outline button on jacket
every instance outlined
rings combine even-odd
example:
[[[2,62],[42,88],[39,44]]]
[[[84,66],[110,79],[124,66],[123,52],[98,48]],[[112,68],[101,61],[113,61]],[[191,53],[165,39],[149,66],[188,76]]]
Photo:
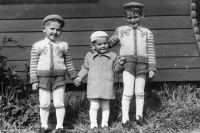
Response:
[[[114,77],[114,72],[121,72],[123,68],[117,62],[117,56],[115,53],[111,52],[109,52],[105,54],[99,54],[96,52],[88,52],[85,57],[85,60],[80,72],[79,71],[78,76],[84,78],[88,75],[87,90],[87,98],[94,98],[111,99],[115,99]]]
[[[53,42],[51,41],[47,38],[45,38],[45,39],[35,43],[32,47],[31,53],[30,70],[30,82],[31,84],[36,82],[40,82],[38,80],[38,76],[65,76],[65,74],[68,74],[70,79],[74,79],[76,76],[76,72],[70,56],[69,49],[69,47],[67,43],[62,41],[57,41]]]
[[[121,46],[120,49],[120,56],[127,55],[135,55],[139,57],[140,58],[146,58],[146,59],[148,62],[148,70],[156,71],[156,61],[155,56],[154,41],[152,32],[149,29],[139,26],[136,28],[135,29],[129,26],[122,26],[117,28],[113,36],[109,39],[109,43],[110,47],[114,47],[119,41]]]

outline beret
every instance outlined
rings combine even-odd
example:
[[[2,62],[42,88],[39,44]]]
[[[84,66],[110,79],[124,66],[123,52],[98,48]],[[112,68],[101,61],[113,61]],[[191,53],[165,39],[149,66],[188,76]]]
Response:
[[[144,6],[143,4],[136,2],[130,2],[128,3],[127,3],[123,5],[124,9],[127,8],[133,7],[137,7],[142,9]]]
[[[55,20],[55,19],[60,21],[62,23],[61,27],[62,27],[66,24],[65,23],[64,19],[60,16],[55,14],[53,14],[46,16],[43,20],[43,26],[44,24],[44,23],[50,20]]]
[[[95,41],[96,40],[100,37],[108,37],[107,33],[103,31],[97,31],[93,33],[92,32],[91,38],[91,42]]]

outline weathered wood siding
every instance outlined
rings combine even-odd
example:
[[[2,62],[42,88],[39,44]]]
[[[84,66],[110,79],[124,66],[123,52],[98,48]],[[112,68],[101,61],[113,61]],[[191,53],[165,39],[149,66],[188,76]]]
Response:
[[[66,25],[62,34],[61,39],[69,43],[71,49],[71,53],[76,69],[79,70],[81,65],[82,65],[85,54],[89,51],[90,39],[91,33],[97,30],[104,30],[111,36],[116,28],[116,27],[127,24],[123,16],[123,10],[122,5],[125,3],[130,2],[130,0],[98,0],[98,3],[88,4],[54,4],[20,5],[0,5],[0,41],[4,37],[11,36],[21,45],[27,47],[26,51],[18,49],[14,44],[10,44],[2,51],[2,55],[8,56],[8,61],[7,65],[17,65],[16,71],[24,76],[24,64],[30,60],[30,53],[31,47],[35,42],[44,38],[44,35],[41,30],[42,19],[47,15],[52,14],[59,14],[65,19]],[[195,38],[191,18],[191,10],[190,6],[191,4],[190,0],[135,0],[145,4],[144,11],[145,16],[141,24],[153,31],[154,36],[158,71],[155,77],[150,81],[196,81],[200,79],[200,57]],[[119,45],[110,50],[118,53],[119,49]]]

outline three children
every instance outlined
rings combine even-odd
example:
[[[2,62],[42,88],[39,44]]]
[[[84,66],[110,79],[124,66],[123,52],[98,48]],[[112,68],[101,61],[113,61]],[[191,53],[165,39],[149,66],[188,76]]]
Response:
[[[115,99],[114,77],[114,73],[118,73],[123,71],[123,80],[124,88],[122,100],[122,127],[129,130],[134,129],[129,119],[129,110],[131,99],[134,93],[136,98],[136,123],[141,126],[147,123],[143,117],[144,95],[144,90],[147,73],[151,79],[156,71],[156,65],[154,45],[153,34],[149,29],[140,26],[140,22],[144,15],[142,11],[143,5],[136,2],[131,2],[124,5],[125,19],[128,21],[129,25],[118,27],[113,35],[109,40],[107,34],[102,31],[96,31],[91,36],[91,44],[94,49],[86,54],[83,66],[77,76],[69,51],[69,47],[67,43],[59,40],[58,39],[62,31],[62,28],[65,24],[64,20],[58,15],[50,15],[44,18],[42,30],[46,35],[45,39],[38,42],[33,45],[31,52],[30,77],[33,90],[39,89],[40,112],[41,122],[42,123],[40,132],[44,133],[48,133],[48,122],[50,99],[50,94],[53,93],[53,100],[56,111],[56,116],[57,120],[56,131],[58,133],[64,132],[63,127],[63,122],[65,113],[64,102],[64,96],[66,80],[64,75],[68,74],[69,78],[74,81],[75,86],[79,86],[83,79],[88,75],[87,88],[87,97],[90,101],[90,110],[89,112],[91,125],[91,132],[98,132],[97,117],[97,112],[100,106],[102,109],[102,119],[101,126],[102,130],[107,131],[109,130],[108,121],[110,111],[109,108],[109,103],[111,99]],[[121,44],[119,57],[114,53],[107,49],[113,47],[119,42]]]

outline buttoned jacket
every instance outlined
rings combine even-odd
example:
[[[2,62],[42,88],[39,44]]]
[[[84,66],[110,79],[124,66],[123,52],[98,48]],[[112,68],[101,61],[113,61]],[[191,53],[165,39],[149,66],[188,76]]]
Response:
[[[85,60],[83,66],[82,66],[80,71],[78,74],[78,76],[84,78],[87,76],[88,76],[87,83],[87,97],[90,98],[95,98],[110,99],[114,99],[115,97],[114,78],[114,74],[115,72],[118,73],[122,71],[123,67],[120,66],[117,61],[117,56],[115,53],[111,52],[109,52],[105,54],[99,54],[95,52],[88,52],[85,57]]]

